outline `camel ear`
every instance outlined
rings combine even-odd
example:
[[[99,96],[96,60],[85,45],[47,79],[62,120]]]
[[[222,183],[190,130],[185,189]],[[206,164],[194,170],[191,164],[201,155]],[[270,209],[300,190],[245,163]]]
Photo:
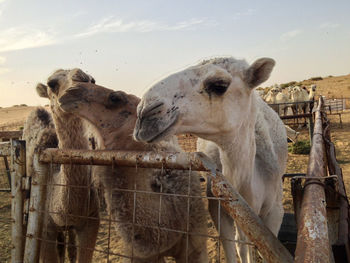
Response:
[[[36,87],[36,90],[39,96],[41,97],[48,98],[47,87],[47,86],[41,83],[38,83]]]
[[[82,82],[90,82],[90,78],[89,75],[82,71],[82,70],[78,68],[73,70],[72,79],[73,81]]]
[[[250,88],[252,88],[256,87],[266,81],[269,77],[275,64],[274,60],[270,58],[261,58],[257,60],[245,71],[244,78],[245,82],[247,83]]]

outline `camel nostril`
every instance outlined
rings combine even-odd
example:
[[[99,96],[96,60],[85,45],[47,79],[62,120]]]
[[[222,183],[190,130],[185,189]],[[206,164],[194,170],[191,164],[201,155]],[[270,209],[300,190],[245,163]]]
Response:
[[[140,116],[138,117],[143,118],[148,117],[156,114],[159,113],[159,107],[163,106],[165,104],[162,102],[156,102],[156,103],[148,107],[144,108],[141,112]]]
[[[135,234],[134,236],[134,240],[140,240],[142,236],[140,235],[142,234]]]

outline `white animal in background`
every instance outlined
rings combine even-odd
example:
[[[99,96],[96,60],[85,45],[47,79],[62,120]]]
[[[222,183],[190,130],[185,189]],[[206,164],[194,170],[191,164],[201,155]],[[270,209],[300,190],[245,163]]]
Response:
[[[294,102],[299,102],[296,106],[295,104],[296,112],[299,114],[307,113],[309,111],[309,107],[308,103],[301,103],[309,100],[309,95],[307,91],[299,86],[294,86],[291,91],[291,101]]]
[[[309,93],[309,101],[313,101],[311,102],[310,103],[310,108],[312,111],[316,102],[317,105],[317,101],[315,101],[316,97],[315,99],[316,95],[316,88],[317,88],[315,84],[314,84],[310,86]]]
[[[271,106],[281,117],[282,113],[287,116],[288,107],[290,107],[290,105],[284,103],[289,103],[290,101],[287,95],[282,92],[281,89],[274,87],[269,91],[269,95],[266,99],[265,101],[269,104],[282,104],[280,105],[271,105]]]

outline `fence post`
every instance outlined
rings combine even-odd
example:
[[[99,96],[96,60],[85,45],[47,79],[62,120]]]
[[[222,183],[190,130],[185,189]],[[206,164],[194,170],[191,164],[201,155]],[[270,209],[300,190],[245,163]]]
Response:
[[[13,140],[11,150],[12,148],[11,157],[12,166],[11,177],[11,196],[12,200],[11,205],[12,231],[12,242],[11,259],[12,263],[16,263],[23,262],[23,245],[24,241],[23,220],[23,198],[22,183],[22,179],[25,175],[26,167],[26,158],[25,141],[19,140]]]
[[[313,116],[310,116],[308,119],[309,132],[310,144],[311,145],[312,145],[312,141],[314,132],[314,125]]]
[[[33,159],[34,174],[32,175],[30,199],[29,208],[28,223],[24,256],[24,263],[38,262],[40,249],[40,244],[39,240],[42,236],[42,232],[43,220],[45,217],[42,211],[44,211],[47,191],[47,183],[48,175],[49,171],[48,164],[42,163],[39,162],[39,154],[37,149],[34,154]]]
[[[327,175],[325,157],[325,147],[323,137],[322,117],[321,113],[323,102],[320,98],[318,108],[316,112],[316,118],[313,142],[310,154],[307,175],[309,177],[314,177],[305,182],[301,206],[300,213],[298,217],[298,229],[297,244],[295,254],[295,263],[312,262],[334,262],[333,256],[329,241],[327,219],[325,190],[323,185],[318,178],[323,177]]]

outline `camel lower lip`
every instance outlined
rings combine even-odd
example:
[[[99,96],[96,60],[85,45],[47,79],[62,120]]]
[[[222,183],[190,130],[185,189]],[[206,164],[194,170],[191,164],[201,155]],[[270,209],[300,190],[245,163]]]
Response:
[[[146,142],[151,143],[155,141],[160,138],[176,124],[178,120],[178,116],[176,116],[176,118],[174,120],[168,127],[158,134],[151,139]]]

